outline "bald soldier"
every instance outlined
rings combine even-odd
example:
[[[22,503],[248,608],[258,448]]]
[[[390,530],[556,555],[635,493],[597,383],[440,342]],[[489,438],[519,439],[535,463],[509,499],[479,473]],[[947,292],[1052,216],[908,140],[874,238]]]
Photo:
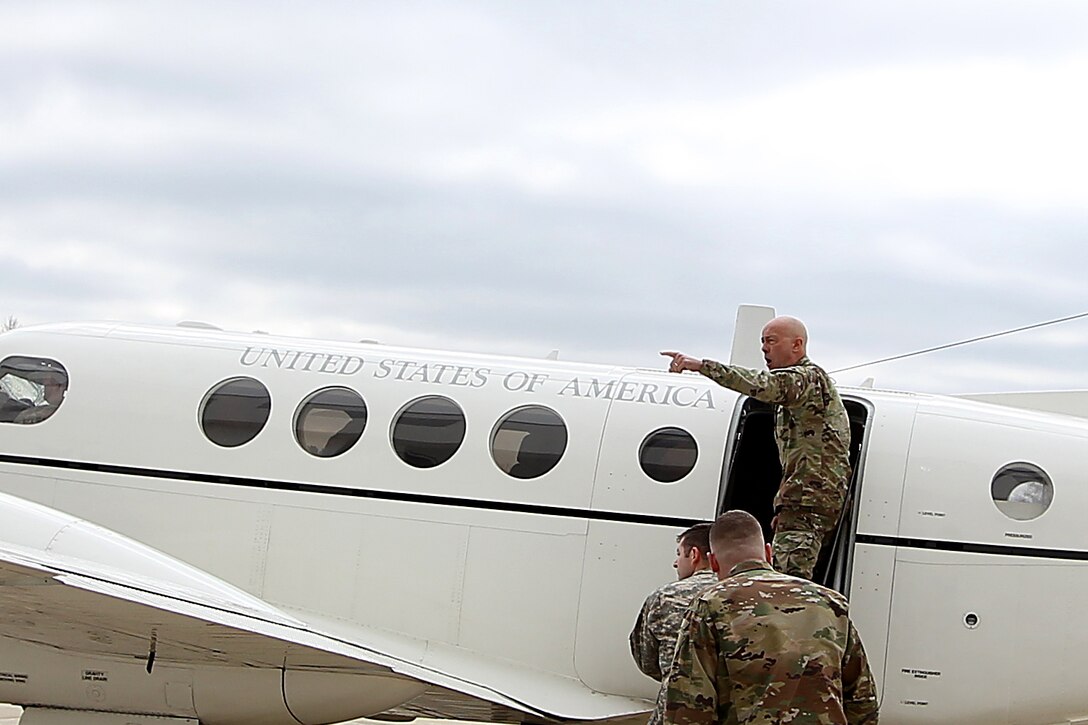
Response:
[[[661,586],[647,597],[629,636],[631,653],[641,671],[659,682],[663,680],[671,663],[677,635],[683,616],[696,595],[718,581],[709,562],[709,541],[710,523],[699,523],[684,531],[677,537],[675,565],[677,580]],[[663,689],[661,689],[648,725],[661,725],[663,714]]]
[[[677,725],[877,725],[879,701],[864,649],[848,614],[848,604],[842,595],[806,580],[773,571],[769,565],[770,548],[764,541],[759,522],[745,511],[729,511],[718,518],[711,529],[711,565],[721,581],[695,598],[681,625],[673,661],[665,682],[665,724]]]
[[[776,569],[795,576],[811,578],[822,546],[827,543],[841,513],[850,476],[849,450],[850,432],[848,416],[836,389],[828,374],[807,357],[807,332],[802,322],[793,317],[776,317],[763,328],[761,339],[763,354],[768,368],[766,372],[688,356],[677,352],[661,352],[672,359],[670,372],[696,371],[723,386],[776,406],[776,436],[782,470],[782,480],[774,501],[773,538],[773,563]]]

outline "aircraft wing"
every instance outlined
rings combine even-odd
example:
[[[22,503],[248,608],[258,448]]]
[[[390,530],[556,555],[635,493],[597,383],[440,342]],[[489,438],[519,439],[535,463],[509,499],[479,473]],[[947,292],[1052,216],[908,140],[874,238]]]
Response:
[[[101,655],[141,663],[148,669],[169,666],[261,668],[289,673],[303,679],[324,673],[384,676],[416,687],[417,696],[386,713],[391,720],[423,716],[511,722],[613,718],[618,709],[641,710],[636,701],[571,690],[570,712],[532,704],[484,681],[485,677],[466,677],[394,656],[364,643],[362,634],[347,639],[318,632],[301,620],[270,607],[253,608],[236,605],[199,589],[181,590],[176,584],[164,583],[71,557],[11,544],[0,544],[0,637],[72,654]]]

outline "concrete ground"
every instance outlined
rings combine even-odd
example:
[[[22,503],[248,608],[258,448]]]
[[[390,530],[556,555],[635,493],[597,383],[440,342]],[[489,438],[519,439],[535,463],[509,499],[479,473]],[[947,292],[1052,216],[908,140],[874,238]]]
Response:
[[[17,725],[22,711],[20,707],[4,704],[0,704],[0,725]],[[386,723],[381,723],[359,719],[343,725],[389,725]],[[447,721],[429,721],[437,725]]]

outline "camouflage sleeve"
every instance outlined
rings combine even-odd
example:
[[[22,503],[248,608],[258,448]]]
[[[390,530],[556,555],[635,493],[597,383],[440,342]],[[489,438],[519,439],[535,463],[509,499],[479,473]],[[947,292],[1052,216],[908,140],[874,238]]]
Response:
[[[659,660],[659,647],[657,638],[651,629],[653,618],[653,613],[657,605],[658,593],[656,592],[646,599],[630,634],[629,639],[631,654],[640,671],[658,681],[663,680],[663,674],[660,669]]]
[[[842,670],[843,684],[844,707],[849,725],[877,725],[879,705],[875,684],[862,643],[851,621],[849,628],[847,644]]]
[[[680,629],[672,667],[665,682],[665,711],[664,718],[666,725],[715,725],[718,721],[718,689],[720,685],[718,668],[717,645],[713,624],[707,620],[708,610],[705,601],[697,600],[686,614]]]
[[[801,371],[787,368],[774,371],[763,371],[731,365],[726,365],[713,360],[706,359],[698,372],[722,386],[752,397],[763,402],[791,407],[804,399],[808,387],[806,377]]]

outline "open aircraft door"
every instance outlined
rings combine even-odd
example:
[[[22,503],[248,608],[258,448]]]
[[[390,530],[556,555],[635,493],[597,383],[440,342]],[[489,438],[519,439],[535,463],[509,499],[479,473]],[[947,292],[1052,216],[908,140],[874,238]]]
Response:
[[[587,686],[602,692],[630,691],[633,683],[644,682],[646,697],[653,698],[657,684],[637,671],[628,651],[628,635],[647,593],[674,578],[673,564],[676,535],[692,523],[714,519],[723,473],[723,461],[737,395],[699,376],[636,371],[613,383],[611,391],[596,391],[610,396],[611,403],[605,425],[594,481],[579,609],[574,668]]]

